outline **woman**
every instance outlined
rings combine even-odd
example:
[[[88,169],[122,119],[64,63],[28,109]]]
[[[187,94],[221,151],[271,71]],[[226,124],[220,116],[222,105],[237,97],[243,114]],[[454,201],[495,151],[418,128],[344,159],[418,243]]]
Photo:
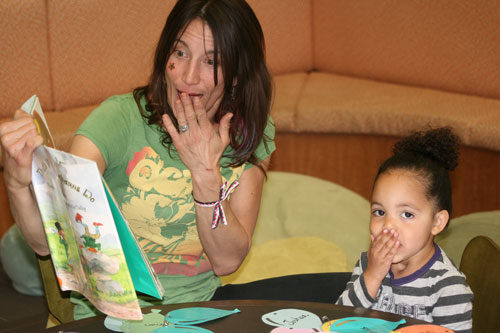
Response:
[[[164,303],[210,300],[221,283],[218,276],[234,273],[248,253],[258,213],[265,174],[274,145],[274,128],[269,117],[271,96],[271,79],[265,62],[263,34],[259,22],[246,2],[242,0],[179,0],[169,15],[157,46],[150,83],[129,94],[111,97],[100,105],[79,128],[70,149],[71,153],[95,161],[159,276],[165,289]],[[31,180],[31,163],[33,151],[43,140],[36,133],[32,118],[17,110],[13,121],[0,125],[0,133],[4,156],[4,172],[13,215],[28,244],[41,256],[49,253],[38,210],[29,187]],[[75,320],[98,313],[83,298],[73,297],[75,304]],[[153,304],[143,299],[141,306]]]

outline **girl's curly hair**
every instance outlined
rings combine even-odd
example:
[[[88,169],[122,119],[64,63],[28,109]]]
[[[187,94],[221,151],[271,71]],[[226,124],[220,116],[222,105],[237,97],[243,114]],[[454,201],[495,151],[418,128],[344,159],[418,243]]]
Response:
[[[382,164],[379,169],[375,181],[376,181],[380,175],[397,169],[414,172],[416,176],[423,181],[428,197],[435,205],[437,210],[447,210],[451,218],[452,204],[452,192],[449,171],[453,171],[457,167],[460,147],[460,140],[450,127],[443,127],[423,131],[419,131],[403,138],[394,145],[393,150],[393,155]]]

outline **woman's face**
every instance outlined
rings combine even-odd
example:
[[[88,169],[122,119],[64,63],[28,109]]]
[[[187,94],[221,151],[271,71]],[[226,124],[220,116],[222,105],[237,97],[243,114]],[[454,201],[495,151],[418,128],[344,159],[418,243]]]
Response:
[[[209,119],[213,120],[214,116],[222,98],[224,90],[224,82],[220,59],[217,60],[218,65],[217,72],[218,84],[215,86],[214,75],[214,47],[213,36],[210,28],[200,19],[194,19],[187,27],[183,34],[179,36],[177,44],[167,62],[166,75],[168,89],[167,93],[169,105],[173,108],[175,107],[175,101],[180,98],[180,94],[184,92],[190,96],[192,101],[195,96],[199,97],[206,110]]]

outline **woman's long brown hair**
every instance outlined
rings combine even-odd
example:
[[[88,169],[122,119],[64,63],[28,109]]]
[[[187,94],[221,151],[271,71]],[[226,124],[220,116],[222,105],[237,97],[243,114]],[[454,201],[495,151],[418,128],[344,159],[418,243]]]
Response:
[[[148,125],[158,125],[163,134],[162,142],[165,147],[170,148],[172,141],[167,132],[161,127],[163,114],[168,114],[176,126],[179,126],[167,99],[167,84],[165,75],[167,60],[175,49],[177,41],[191,21],[197,18],[202,19],[212,31],[215,51],[214,82],[218,84],[217,70],[219,58],[224,78],[224,95],[213,121],[218,122],[227,111],[234,113],[229,132],[231,145],[233,152],[228,156],[231,161],[227,166],[237,166],[247,162],[259,165],[254,153],[262,140],[266,143],[264,132],[269,117],[272,95],[272,80],[265,59],[265,44],[262,29],[253,11],[244,0],[179,0],[168,17],[160,37],[155,54],[153,70],[149,83],[134,90],[134,97]],[[147,101],[145,111],[139,101],[145,97]]]

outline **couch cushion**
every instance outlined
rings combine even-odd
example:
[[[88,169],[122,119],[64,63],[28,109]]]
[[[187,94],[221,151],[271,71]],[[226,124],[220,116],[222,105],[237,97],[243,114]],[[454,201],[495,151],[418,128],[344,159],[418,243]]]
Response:
[[[359,195],[337,184],[314,177],[292,173],[274,171],[270,171],[264,186],[260,211],[253,238],[253,245],[258,245],[268,241],[292,237],[316,237],[331,242],[342,249],[347,259],[347,264],[349,268],[353,267],[361,252],[367,249],[370,241],[368,224],[370,216],[370,206],[368,201]]]
[[[53,97],[51,93],[51,86],[49,52],[47,41],[46,1],[0,1],[0,85],[1,89],[0,108],[0,118],[11,117],[24,101],[36,93],[47,110],[51,110],[53,106]]]
[[[351,271],[361,252],[367,250],[369,243],[369,224],[370,210],[368,201],[355,193],[337,184],[309,176],[285,172],[269,171],[267,180],[264,185],[258,221],[253,236],[253,244],[248,256],[236,272],[223,278],[223,283],[244,283],[262,279],[287,275],[307,273],[340,272]]]
[[[436,241],[454,262],[457,267],[460,266],[461,258],[465,247],[472,238],[479,235],[484,235],[489,237],[498,244],[500,244],[500,210],[495,211],[491,211],[474,213],[458,217],[451,220],[448,227],[436,237]]]
[[[293,131],[296,127],[296,120],[297,106],[305,84],[308,74],[304,72],[298,73],[279,75],[274,76],[274,84],[275,88],[273,97],[274,97],[272,105],[272,111],[271,115],[275,123],[277,130],[282,131]]]
[[[432,88],[500,99],[500,67],[497,62],[500,57],[500,45],[498,41],[500,29],[499,11],[500,7],[498,1],[474,1],[460,0],[451,2],[445,1],[405,1],[383,0],[374,1],[326,0],[313,0],[314,67],[318,70],[405,84]]]
[[[419,130],[428,126],[453,126],[465,145],[477,145],[484,148],[500,150],[500,133],[493,124],[481,125],[481,132],[476,129],[486,119],[499,120],[500,100],[465,95],[367,80],[326,73],[312,72],[308,78],[297,108],[296,123],[296,132],[376,134],[382,135],[403,136],[414,130]]]
[[[223,284],[237,284],[288,275],[315,273],[342,272],[352,271],[352,267],[348,267],[344,252],[340,247],[333,243],[317,237],[292,237],[269,241],[253,246],[248,255],[236,273],[222,277]]]
[[[0,259],[2,267],[12,282],[14,289],[23,294],[33,296],[43,296],[44,292],[40,273],[35,252],[31,248],[26,242],[17,225],[12,225],[5,234],[1,237],[0,244]]]
[[[48,126],[54,139],[54,142],[58,150],[69,151],[69,150],[74,134],[84,120],[98,105],[91,105],[82,107],[65,110],[64,112],[51,112],[45,114]]]
[[[473,116],[471,120],[471,132],[469,145],[475,147],[482,147],[496,150],[500,150],[500,99],[499,99],[497,103],[491,103],[491,109],[490,107],[484,112],[480,108],[484,105],[477,105],[475,110],[473,110]],[[497,109],[496,111],[491,110],[493,107]]]

